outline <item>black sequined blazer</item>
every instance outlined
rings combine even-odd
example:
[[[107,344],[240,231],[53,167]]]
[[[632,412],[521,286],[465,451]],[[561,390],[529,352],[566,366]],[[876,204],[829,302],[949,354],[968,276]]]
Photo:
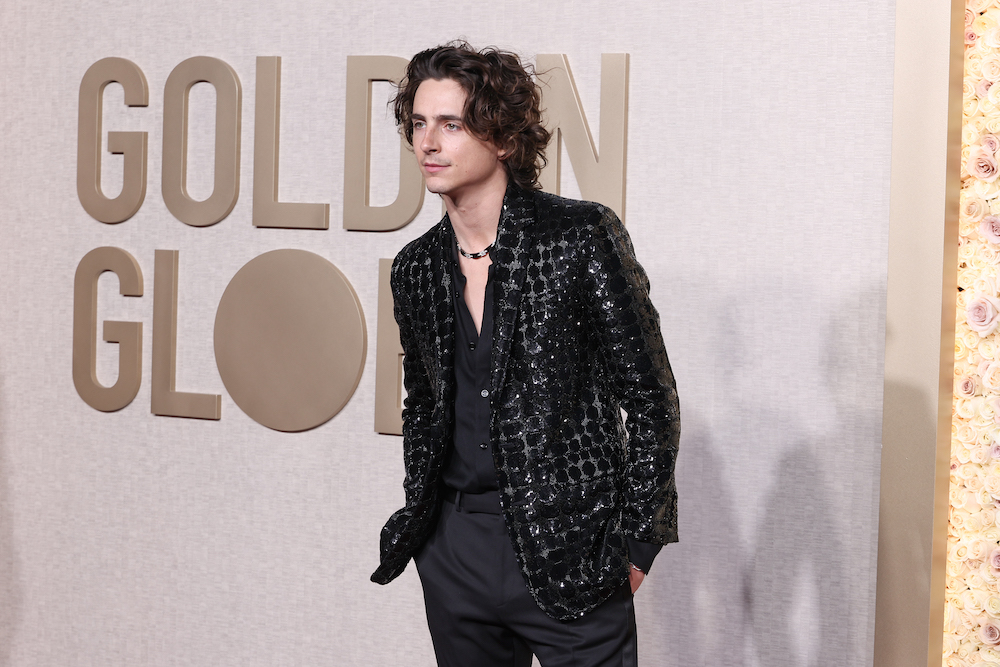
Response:
[[[626,536],[661,545],[678,539],[674,468],[679,436],[679,411],[674,381],[644,271],[636,260],[627,232],[611,209],[595,204],[509,187],[494,250],[494,326],[491,389],[491,444],[504,516],[514,550],[532,596],[547,614],[560,620],[576,619],[612,595],[628,577]],[[390,277],[403,351],[406,394],[404,413],[405,506],[391,516],[381,533],[381,563],[371,580],[385,584],[400,574],[434,528],[442,497],[441,473],[453,431],[455,326],[451,276],[447,261],[449,222],[447,218],[398,253]],[[627,412],[627,435],[620,410]]]

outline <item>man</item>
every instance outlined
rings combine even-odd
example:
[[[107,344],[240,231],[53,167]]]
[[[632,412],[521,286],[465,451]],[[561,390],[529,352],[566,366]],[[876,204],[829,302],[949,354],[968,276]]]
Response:
[[[533,652],[544,667],[635,664],[635,626],[631,598],[661,545],[676,540],[676,493],[673,476],[679,433],[676,391],[645,276],[622,224],[608,208],[540,193],[537,180],[549,134],[541,124],[538,88],[514,54],[455,43],[416,54],[394,101],[395,118],[414,151],[429,190],[442,196],[448,215],[397,255],[390,276],[404,356],[405,405],[404,416],[405,507],[392,515],[382,532],[382,563],[371,579],[384,584],[399,575],[413,556],[423,586],[429,626],[439,665],[528,666]]]

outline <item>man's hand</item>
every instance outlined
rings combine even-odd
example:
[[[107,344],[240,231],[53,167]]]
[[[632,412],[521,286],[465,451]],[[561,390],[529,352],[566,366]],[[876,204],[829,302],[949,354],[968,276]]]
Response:
[[[645,574],[630,563],[629,583],[631,588],[631,591],[634,595],[644,579]]]

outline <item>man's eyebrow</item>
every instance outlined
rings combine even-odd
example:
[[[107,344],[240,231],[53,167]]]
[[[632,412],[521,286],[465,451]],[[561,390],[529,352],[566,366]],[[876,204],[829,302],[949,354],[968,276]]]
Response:
[[[461,121],[462,117],[458,115],[448,114],[441,114],[434,117],[437,121]],[[413,120],[427,120],[422,114],[412,113],[410,118]]]

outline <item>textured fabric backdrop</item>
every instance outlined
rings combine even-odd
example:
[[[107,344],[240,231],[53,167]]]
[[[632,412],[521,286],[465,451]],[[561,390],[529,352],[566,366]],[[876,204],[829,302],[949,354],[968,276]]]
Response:
[[[429,196],[418,219],[400,231],[378,234],[342,230],[345,73],[347,55],[406,55],[456,37],[534,54],[567,53],[592,128],[597,133],[601,53],[631,53],[626,222],[653,287],[681,396],[683,432],[678,471],[681,543],[665,547],[637,598],[641,658],[646,665],[869,665],[873,632],[892,83],[893,2],[806,4],[777,0],[703,4],[588,1],[430,4],[340,1],[128,3],[6,0],[0,8],[0,443],[0,665],[431,665],[433,657],[414,569],[386,588],[371,584],[380,526],[402,500],[400,438],[373,432],[378,259],[389,257],[440,217],[440,202]],[[365,311],[370,344],[360,387],[342,413],[319,428],[298,435],[273,432],[251,420],[228,398],[211,349],[215,309],[232,275],[257,254],[277,248],[305,248],[333,261],[354,285]],[[243,85],[241,196],[229,217],[208,229],[185,226],[167,211],[160,193],[163,84],[176,64],[196,54],[218,57],[233,66]],[[88,66],[106,56],[125,56],[143,69],[150,86],[149,107],[126,109],[117,84],[105,92],[105,130],[143,130],[149,133],[148,192],[140,213],[120,225],[102,225],[84,213],[76,194],[77,94]],[[144,298],[121,298],[114,277],[101,278],[99,318],[144,322],[144,381],[134,402],[119,413],[98,413],[77,396],[71,374],[73,276],[82,255],[105,244],[133,253],[147,278]],[[255,67],[258,55],[282,56],[281,200],[331,203],[329,231],[256,229],[251,224]],[[222,420],[215,422],[152,416],[149,409],[154,249],[179,249],[178,390],[223,394]],[[211,192],[213,89],[199,84],[192,92],[189,184],[196,199]],[[373,205],[393,199],[397,148],[381,107],[388,87],[377,86]],[[116,377],[115,346],[100,343],[98,374],[108,384]],[[120,187],[121,156],[104,155],[104,184],[111,193]],[[578,192],[565,165],[563,194]]]

